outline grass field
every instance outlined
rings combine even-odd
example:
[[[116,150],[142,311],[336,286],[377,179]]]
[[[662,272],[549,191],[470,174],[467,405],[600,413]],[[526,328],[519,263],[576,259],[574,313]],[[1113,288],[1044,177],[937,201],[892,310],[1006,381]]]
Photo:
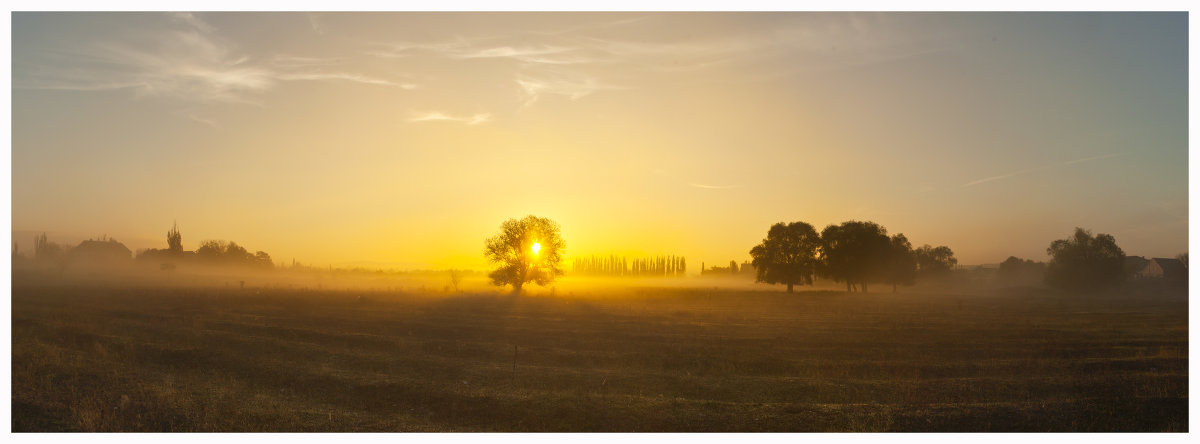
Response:
[[[12,297],[12,427],[14,431],[718,431],[754,432],[857,431],[1188,431],[1188,324],[1186,295],[1079,297],[1028,289],[984,294],[799,292],[653,288],[524,295],[262,289],[169,289],[17,284]]]

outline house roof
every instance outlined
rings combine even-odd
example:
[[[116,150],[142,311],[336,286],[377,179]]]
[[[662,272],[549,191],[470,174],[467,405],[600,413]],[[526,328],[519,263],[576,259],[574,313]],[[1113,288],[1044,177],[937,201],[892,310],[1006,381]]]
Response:
[[[1163,277],[1172,277],[1176,276],[1183,277],[1187,276],[1187,267],[1180,260],[1171,258],[1153,258],[1152,261],[1156,262],[1163,271]]]

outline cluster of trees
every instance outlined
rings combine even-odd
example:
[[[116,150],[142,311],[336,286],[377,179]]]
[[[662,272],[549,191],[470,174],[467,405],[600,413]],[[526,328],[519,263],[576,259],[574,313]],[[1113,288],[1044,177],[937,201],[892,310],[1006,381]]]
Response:
[[[1045,277],[1046,269],[1046,263],[1025,259],[1021,259],[1014,256],[1011,256],[1004,261],[999,266],[996,273],[996,279],[1009,284],[1033,284],[1043,282]]]
[[[1072,237],[1053,241],[1047,250],[1052,260],[1046,265],[1045,280],[1050,286],[1071,291],[1086,291],[1119,285],[1125,280],[1124,263],[1126,254],[1117,245],[1113,236],[1101,233],[1093,236],[1090,231],[1077,227]]]
[[[754,274],[754,268],[748,263],[743,263],[740,267],[736,261],[732,260],[731,259],[727,267],[715,266],[705,268],[703,262],[701,265],[701,270],[700,274],[703,276],[721,276],[725,275],[732,276],[739,276],[745,274]]]
[[[918,277],[939,275],[950,272],[957,263],[952,250],[945,246],[934,247],[926,245],[914,250],[903,233],[888,237],[886,228],[874,222],[848,221],[838,225],[830,225],[818,234],[814,227],[806,222],[778,223],[772,226],[763,242],[750,250],[757,282],[787,285],[788,292],[792,292],[795,285],[811,285],[815,275],[846,283],[848,291],[868,291],[869,283],[884,283],[893,285],[893,292],[900,285],[912,285]]]
[[[1102,233],[1093,235],[1091,231],[1077,227],[1071,237],[1052,241],[1046,251],[1050,258],[1046,263],[1011,256],[1001,263],[996,273],[996,279],[1004,283],[1029,285],[1043,283],[1061,290],[1083,292],[1118,286],[1139,271],[1144,262],[1130,262],[1112,235]],[[1185,253],[1175,256],[1186,266],[1187,257]]]
[[[258,251],[251,253],[243,247],[233,242],[219,241],[204,241],[196,251],[183,251],[182,236],[177,227],[173,226],[167,233],[167,249],[149,249],[139,252],[136,256],[126,246],[114,239],[103,236],[98,239],[85,240],[75,247],[67,248],[50,241],[45,233],[34,237],[33,259],[34,263],[64,266],[70,263],[113,264],[126,264],[133,260],[140,263],[159,265],[163,269],[173,269],[179,263],[189,262],[216,265],[237,266],[264,269],[270,269],[274,267],[273,261],[266,252]],[[14,261],[20,258],[18,245],[14,244],[13,249]]]
[[[266,252],[258,251],[252,254],[242,247],[234,242],[230,242],[214,240],[210,240],[202,243],[195,253],[196,259],[202,263],[218,265],[239,266],[263,269],[272,269],[274,265],[270,257]]]
[[[164,269],[173,269],[178,262],[193,262],[208,265],[213,265],[265,269],[274,269],[274,264],[269,254],[263,251],[258,251],[251,253],[243,247],[232,241],[212,240],[203,241],[196,251],[184,251],[182,245],[182,236],[175,225],[167,233],[167,241],[168,247],[164,249],[149,249],[142,252],[137,256],[137,260],[144,262],[157,263]]]
[[[610,276],[683,276],[686,271],[686,261],[684,257],[671,255],[659,256],[653,258],[631,259],[611,255],[607,257],[601,256],[593,256],[586,258],[576,258],[572,264],[572,272],[580,274]]]
[[[819,234],[812,225],[804,222],[778,223],[771,226],[762,242],[750,250],[756,281],[774,284],[785,284],[789,293],[798,285],[811,285],[816,276],[846,283],[847,291],[868,291],[869,283],[891,284],[894,292],[901,285],[913,285],[917,279],[949,275],[958,262],[950,247],[925,245],[917,248],[901,233],[889,236],[886,228],[874,222],[854,220],[827,226]],[[1089,290],[1118,284],[1125,279],[1124,266],[1125,256],[1111,235],[1093,233],[1077,227],[1072,237],[1053,241],[1047,250],[1051,261],[1044,263],[1010,257],[1000,265],[997,276],[1008,281],[1039,280],[1042,275],[1046,283],[1057,288],[1073,290]],[[501,266],[489,275],[497,286],[512,285],[518,293],[525,282],[546,285],[563,272],[558,267],[565,246],[556,222],[530,215],[523,219],[510,219],[502,224],[500,233],[485,242],[485,256]],[[574,262],[574,271],[582,273],[617,275],[664,275],[681,274],[687,269],[683,257],[663,256],[648,260],[630,260],[612,256],[579,259]],[[737,274],[739,266],[732,260],[728,269],[712,267]]]

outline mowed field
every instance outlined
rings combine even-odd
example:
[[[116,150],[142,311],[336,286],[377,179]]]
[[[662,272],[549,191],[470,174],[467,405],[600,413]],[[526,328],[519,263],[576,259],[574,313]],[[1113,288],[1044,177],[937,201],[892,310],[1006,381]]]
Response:
[[[15,284],[12,299],[12,427],[14,431],[462,431],[678,432],[941,431],[1188,431],[1188,319],[1186,295],[1066,296],[1043,290],[1015,290],[978,294],[916,292],[855,294],[836,292],[770,292],[711,288],[637,288],[522,295],[267,289],[259,288],[171,289]]]

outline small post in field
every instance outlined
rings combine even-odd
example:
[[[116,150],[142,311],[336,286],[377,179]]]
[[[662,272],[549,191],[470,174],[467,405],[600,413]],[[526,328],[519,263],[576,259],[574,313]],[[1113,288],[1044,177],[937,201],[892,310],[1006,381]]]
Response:
[[[514,344],[514,354],[512,372],[512,383],[515,387],[515,379],[517,362],[518,346]]]

